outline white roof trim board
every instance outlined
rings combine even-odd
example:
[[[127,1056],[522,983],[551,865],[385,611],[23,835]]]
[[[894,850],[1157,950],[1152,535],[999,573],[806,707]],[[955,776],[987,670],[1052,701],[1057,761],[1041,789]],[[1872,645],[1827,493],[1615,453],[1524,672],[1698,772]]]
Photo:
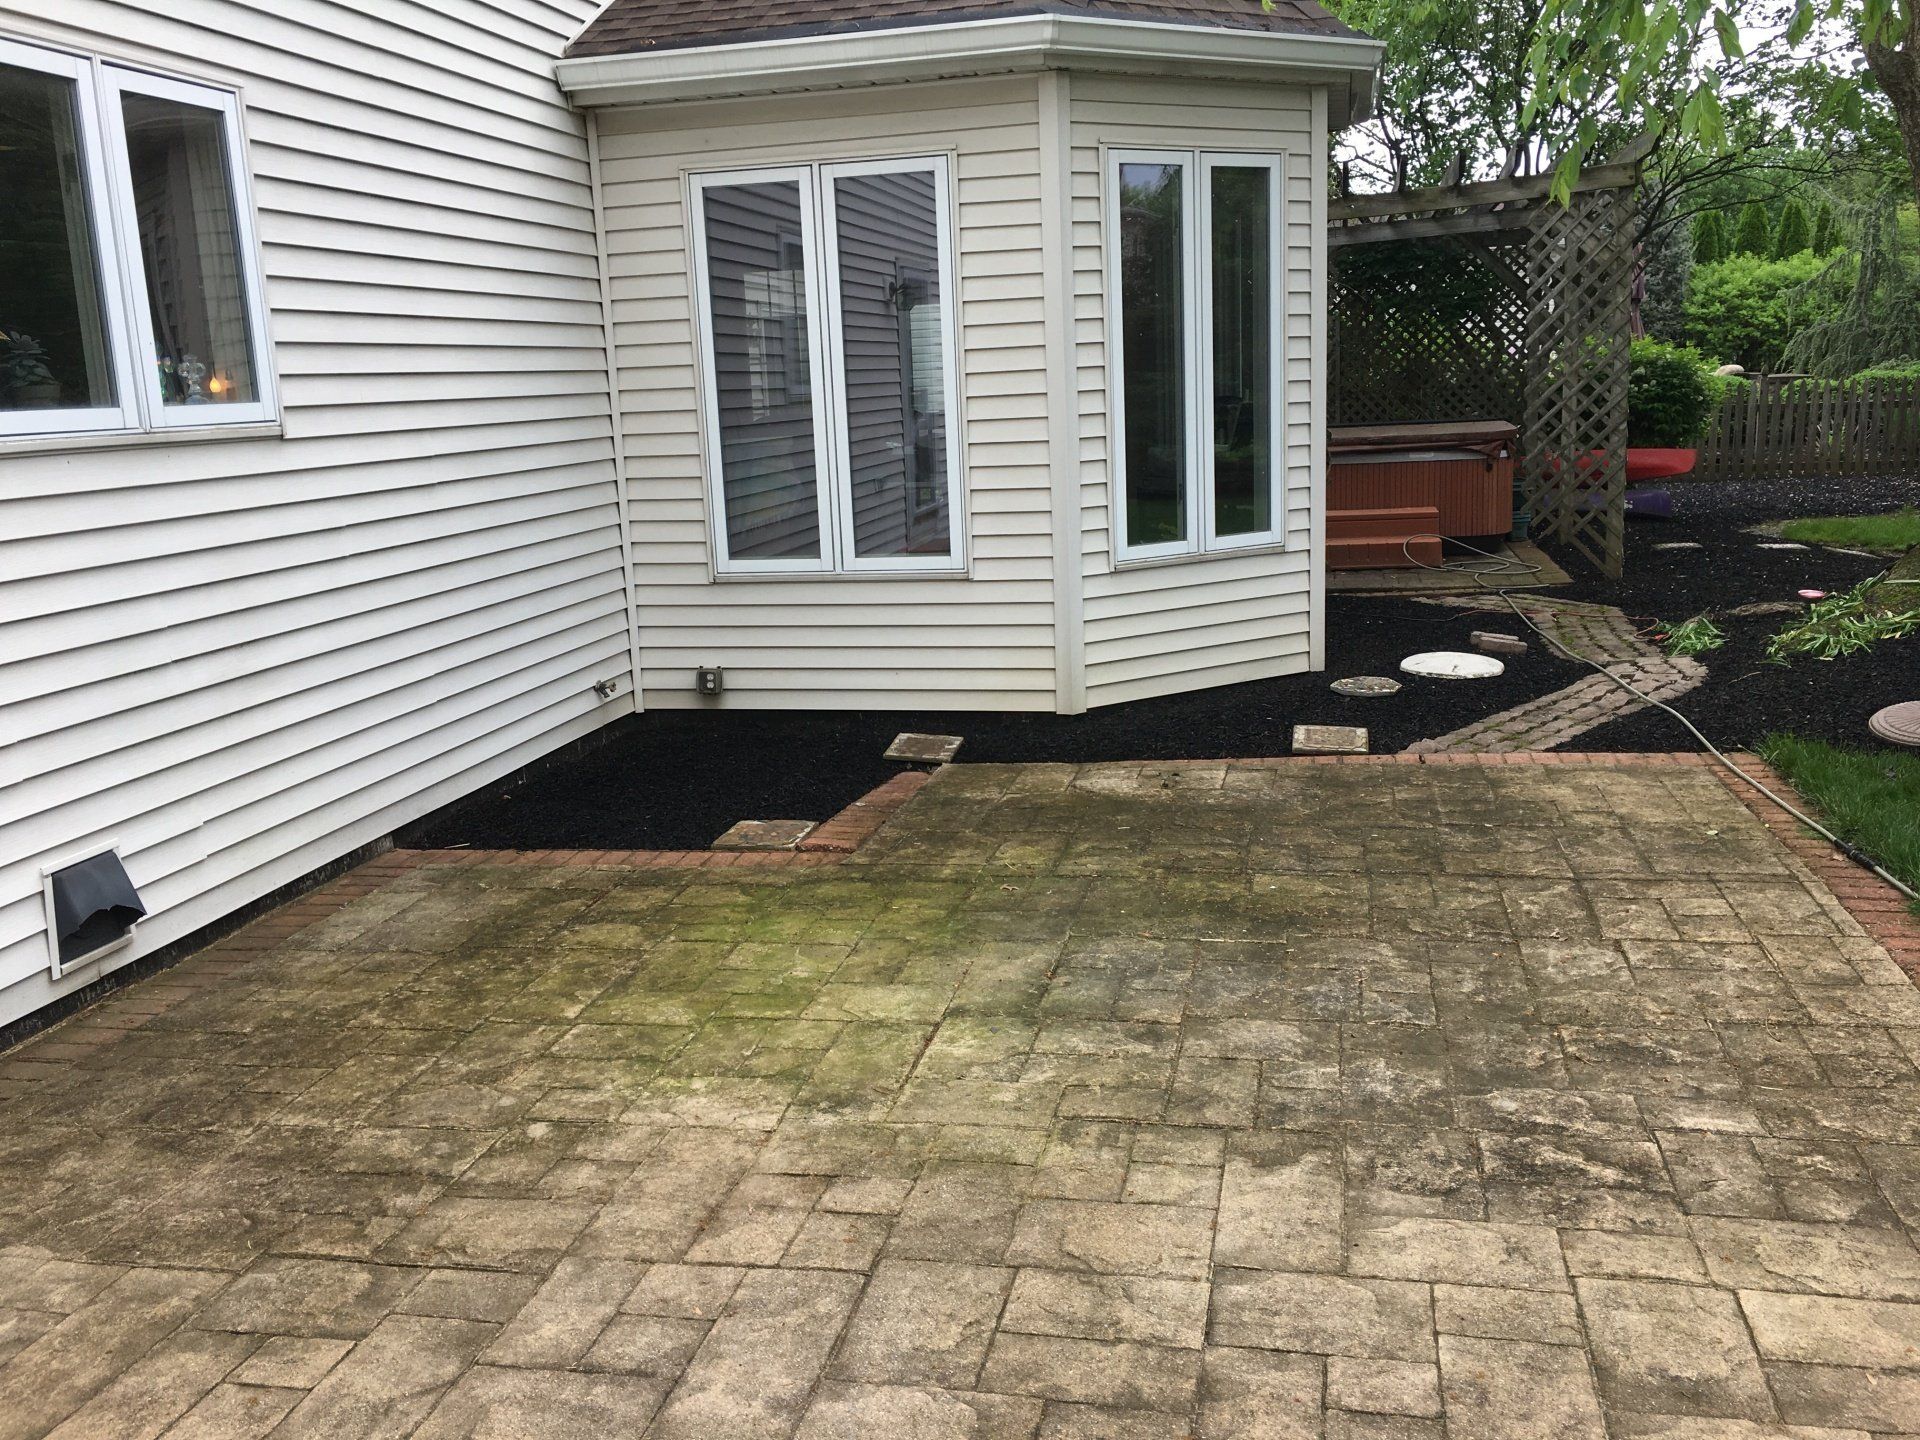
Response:
[[[557,63],[558,82],[577,105],[592,107],[737,97],[911,81],[1051,70],[1082,70],[1205,79],[1285,79],[1334,88],[1336,123],[1352,123],[1370,113],[1383,44],[1361,37],[1254,31],[1081,16],[1054,15],[1004,18],[564,59]]]

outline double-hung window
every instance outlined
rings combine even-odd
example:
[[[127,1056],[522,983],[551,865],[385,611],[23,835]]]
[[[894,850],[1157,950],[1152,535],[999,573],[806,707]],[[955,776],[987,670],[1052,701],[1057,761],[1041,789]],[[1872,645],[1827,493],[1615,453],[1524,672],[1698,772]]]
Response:
[[[945,159],[938,157],[808,165],[694,176],[690,185],[699,295],[709,484],[718,568],[723,573],[955,571],[962,566],[951,212]]]
[[[263,421],[274,414],[265,329],[235,95],[60,51],[0,39],[0,191],[8,200],[0,234],[0,437],[151,430]]]
[[[1283,539],[1284,320],[1281,245],[1284,156],[1176,151],[1109,151],[1107,181],[1112,453],[1119,560],[1141,560],[1278,543]]]

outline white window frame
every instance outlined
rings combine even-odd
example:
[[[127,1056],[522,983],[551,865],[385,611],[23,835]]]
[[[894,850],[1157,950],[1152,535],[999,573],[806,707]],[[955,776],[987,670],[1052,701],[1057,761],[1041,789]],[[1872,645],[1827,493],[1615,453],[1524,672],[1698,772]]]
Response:
[[[0,62],[74,80],[79,141],[103,324],[117,397],[113,406],[40,411],[0,411],[0,441],[70,435],[127,436],[176,430],[210,430],[269,422],[278,418],[278,400],[239,93],[229,88],[180,80],[62,49],[0,36]],[[223,127],[237,257],[247,311],[256,401],[191,406],[164,404],[155,360],[152,322],[132,191],[121,97],[130,92],[218,112]]]
[[[819,217],[810,192],[813,167],[804,165],[704,173],[691,177],[690,210],[701,376],[703,432],[705,436],[707,485],[716,568],[722,573],[803,574],[830,572],[833,564],[833,520],[826,457],[830,422],[824,325],[819,323],[815,289],[819,270]],[[816,557],[732,557],[729,545],[714,328],[711,322],[711,296],[705,198],[706,190],[739,185],[793,183],[799,188],[804,286],[809,318],[810,409],[815,449],[815,500],[820,554]]]
[[[114,382],[115,405],[38,410],[0,410],[0,438],[137,430],[141,425],[131,339],[123,296],[124,265],[120,261],[117,235],[112,219],[114,208],[102,141],[95,67],[84,57],[0,37],[0,63],[73,81],[77,143],[88,214],[87,219],[102,329],[109,352],[104,366]]]
[[[260,423],[272,419],[276,409],[250,186],[248,179],[237,94],[111,65],[99,66],[103,118],[118,205],[116,215],[121,253],[129,259],[124,268],[128,301],[141,354],[150,358],[142,369],[146,420],[152,428],[200,427],[210,424]],[[146,269],[141,253],[122,100],[128,93],[219,113],[225,142],[230,199],[234,212],[234,238],[247,313],[255,401],[202,405],[173,405],[164,403],[157,368],[150,360],[156,353]]]
[[[1286,389],[1287,345],[1285,201],[1288,151],[1254,152],[1116,147],[1107,149],[1105,166],[1106,328],[1113,546],[1117,564],[1284,546],[1286,531]],[[1182,173],[1182,266],[1185,312],[1183,325],[1186,395],[1185,539],[1141,545],[1127,541],[1126,428],[1120,262],[1121,235],[1120,174],[1122,164],[1178,165]],[[1218,167],[1268,170],[1271,236],[1270,315],[1270,526],[1264,531],[1222,536],[1218,531],[1214,437],[1214,325],[1212,295],[1212,174]]]
[[[687,177],[707,492],[716,575],[957,575],[966,569],[962,431],[958,377],[958,291],[950,158],[939,154],[826,162],[697,173]],[[940,288],[949,549],[942,555],[862,556],[857,553],[850,465],[850,419],[846,408],[845,323],[840,285],[835,181],[848,177],[918,172],[931,173],[934,183]],[[729,548],[704,194],[710,188],[783,182],[799,185],[810,344],[817,514],[820,532],[820,556],[800,558],[734,557]]]

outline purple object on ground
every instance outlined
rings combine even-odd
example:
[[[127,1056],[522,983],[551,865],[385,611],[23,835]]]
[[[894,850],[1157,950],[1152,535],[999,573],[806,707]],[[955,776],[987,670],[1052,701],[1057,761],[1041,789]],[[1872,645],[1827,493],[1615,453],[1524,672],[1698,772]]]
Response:
[[[1673,497],[1669,488],[1637,487],[1626,490],[1625,509],[1628,514],[1667,519],[1673,516]]]

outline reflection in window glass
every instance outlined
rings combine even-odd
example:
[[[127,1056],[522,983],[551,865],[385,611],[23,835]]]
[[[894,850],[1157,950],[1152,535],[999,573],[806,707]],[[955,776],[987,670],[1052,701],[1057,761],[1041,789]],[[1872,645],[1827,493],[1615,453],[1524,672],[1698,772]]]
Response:
[[[1126,477],[1125,544],[1137,547],[1185,540],[1187,534],[1185,484],[1187,466],[1185,328],[1182,165],[1127,162],[1119,166],[1120,247],[1119,273]]]
[[[70,79],[0,64],[0,195],[5,197],[5,216],[0,222],[0,411],[99,408],[116,404],[98,280],[99,271],[77,137],[75,84]]]
[[[169,406],[251,402],[258,399],[237,228],[224,115],[220,111],[127,92],[122,97],[136,223],[148,291],[162,398]]]
[[[1210,170],[1211,273],[1213,324],[1213,415],[1215,531],[1222,536],[1256,534],[1272,529],[1272,255],[1271,172],[1265,168],[1221,166]]]
[[[808,307],[800,186],[792,181],[707,187],[702,193],[708,287],[728,550],[732,558],[819,558],[822,549],[817,496]]]
[[[935,175],[926,171],[844,176],[835,184],[834,206],[855,554],[862,556],[946,555],[950,551],[942,310]]]

